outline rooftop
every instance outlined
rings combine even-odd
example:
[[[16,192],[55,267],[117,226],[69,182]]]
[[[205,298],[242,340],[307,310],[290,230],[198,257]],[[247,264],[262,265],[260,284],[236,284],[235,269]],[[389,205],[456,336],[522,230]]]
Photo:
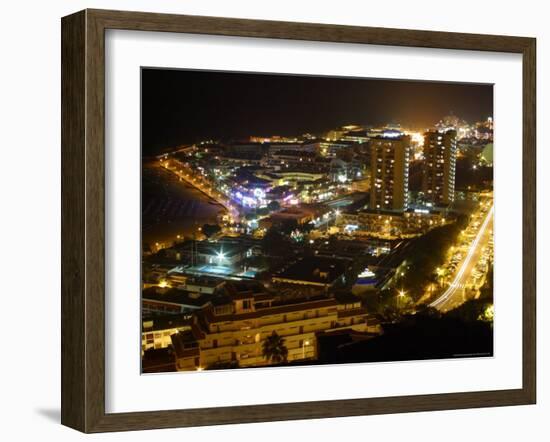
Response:
[[[369,137],[369,133],[367,131],[363,130],[353,130],[345,133],[344,136],[353,137]]]
[[[268,299],[272,298],[271,294],[266,298],[265,295],[267,295],[263,286],[260,282],[254,281],[228,281],[225,286],[225,293],[232,299],[238,299],[255,298],[260,297],[263,299]]]
[[[288,313],[296,311],[310,310],[315,309],[334,306],[338,303],[334,299],[325,297],[320,299],[295,299],[284,304],[275,306],[262,308],[248,313],[235,313],[216,316],[212,314],[212,311],[207,309],[205,312],[210,323],[224,322],[236,320],[250,319],[259,318],[265,316]]]
[[[192,322],[190,316],[186,315],[168,315],[164,316],[156,316],[149,319],[143,320],[143,332],[147,332],[177,328],[184,327],[189,327]]]
[[[217,256],[220,251],[223,250],[223,255],[227,257],[242,253],[245,247],[239,241],[219,241],[215,242],[207,241],[195,241],[195,251],[200,254],[204,254]],[[173,248],[178,251],[191,253],[193,246],[193,241],[189,240],[175,245]]]
[[[212,300],[212,295],[201,293],[191,292],[184,290],[173,288],[166,291],[157,291],[157,287],[151,287],[144,290],[142,294],[142,300],[148,300],[176,304],[199,308],[204,306]]]
[[[361,300],[362,299],[350,292],[345,292],[347,293],[336,293],[335,298],[339,304],[350,304],[354,303],[361,302]]]
[[[274,155],[281,156],[302,157],[313,158],[317,156],[316,152],[311,152],[303,150],[295,151],[297,150],[280,150]]]
[[[280,218],[291,219],[307,217],[313,217],[314,213],[310,210],[303,208],[299,208],[287,208],[278,212],[273,213],[271,216],[273,218]]]
[[[331,284],[345,272],[351,264],[351,260],[337,258],[314,256],[307,256],[299,259],[288,266],[278,273],[275,277],[284,279],[324,284]]]

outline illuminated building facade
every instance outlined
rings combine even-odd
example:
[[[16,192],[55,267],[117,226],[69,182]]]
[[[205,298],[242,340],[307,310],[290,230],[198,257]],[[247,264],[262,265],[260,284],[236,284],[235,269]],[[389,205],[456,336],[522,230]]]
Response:
[[[338,152],[351,146],[350,144],[345,142],[331,141],[320,141],[316,143],[317,151],[322,157],[335,158]]]
[[[454,219],[444,216],[442,212],[415,209],[402,212],[389,212],[361,211],[354,213],[344,213],[340,216],[339,223],[345,233],[351,233],[358,236],[364,235],[369,236],[376,236],[392,238],[398,238],[414,236],[425,233],[433,228],[446,224]]]
[[[151,349],[160,349],[169,347],[172,344],[171,335],[191,329],[192,319],[187,315],[167,315],[143,320],[142,325],[142,353]]]
[[[408,205],[408,193],[410,142],[410,137],[399,133],[391,134],[379,136],[370,140],[371,157],[371,179],[370,208],[373,210],[382,210],[403,211],[407,209]]]
[[[445,132],[437,131],[430,131],[425,133],[424,146],[424,161],[425,161],[422,185],[422,189],[425,196],[426,200],[437,206],[445,206],[451,204],[455,198],[455,178],[457,147],[456,136],[456,131],[450,130]]]
[[[316,300],[305,299],[275,304],[272,296],[266,293],[242,293],[231,297],[224,303],[205,310],[201,318],[196,320],[191,329],[174,334],[171,338],[176,355],[176,370],[199,370],[227,364],[243,367],[269,365],[269,361],[263,356],[262,343],[274,332],[285,339],[289,362],[317,358],[317,333],[348,329],[358,332],[379,332],[378,323],[368,324],[367,314],[359,299],[338,300],[333,298],[324,298]]]

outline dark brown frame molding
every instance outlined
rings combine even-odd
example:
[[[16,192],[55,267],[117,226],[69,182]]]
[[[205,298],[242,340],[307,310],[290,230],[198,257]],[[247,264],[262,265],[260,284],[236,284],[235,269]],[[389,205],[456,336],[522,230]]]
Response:
[[[536,402],[536,148],[536,42],[534,38],[316,24],[99,10],[85,10],[62,18],[62,400],[61,423],[84,432],[99,432],[332,417],[529,404]],[[153,31],[383,45],[517,53],[523,56],[523,253],[523,384],[521,389],[293,403],[109,414],[105,412],[105,306],[104,302],[105,190],[105,108],[104,104],[105,29]]]

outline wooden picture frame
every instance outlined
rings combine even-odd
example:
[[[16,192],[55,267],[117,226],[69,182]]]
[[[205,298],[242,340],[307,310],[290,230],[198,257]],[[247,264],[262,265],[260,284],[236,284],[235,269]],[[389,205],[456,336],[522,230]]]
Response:
[[[61,420],[63,424],[84,432],[99,432],[316,418],[528,404],[535,404],[536,392],[535,290],[536,286],[536,150],[535,129],[536,101],[536,40],[532,38],[332,25],[98,10],[85,10],[62,18],[62,405]],[[523,385],[520,389],[293,403],[109,414],[105,412],[105,175],[105,29],[116,29],[316,41],[517,53],[523,56],[523,326]]]

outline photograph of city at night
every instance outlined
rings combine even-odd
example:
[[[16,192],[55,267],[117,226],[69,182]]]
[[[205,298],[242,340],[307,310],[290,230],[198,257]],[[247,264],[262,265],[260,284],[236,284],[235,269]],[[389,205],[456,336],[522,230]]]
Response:
[[[142,373],[298,366],[493,357],[493,85],[457,83],[235,72],[142,68],[141,95],[141,266]]]

